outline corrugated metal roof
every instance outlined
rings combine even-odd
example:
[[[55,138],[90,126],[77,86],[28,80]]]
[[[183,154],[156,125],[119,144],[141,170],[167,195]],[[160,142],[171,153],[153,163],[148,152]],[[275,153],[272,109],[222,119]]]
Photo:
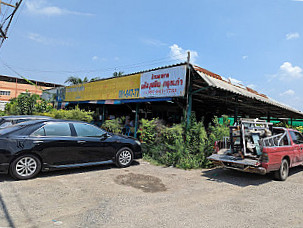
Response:
[[[186,62],[182,62],[180,63],[169,65],[164,66],[150,69],[136,72],[127,74],[123,74],[122,76],[116,77],[112,77],[114,76],[99,79],[92,82],[81,83],[84,84],[93,83],[98,81],[102,81],[111,79],[115,79],[123,77],[131,76],[136,74],[140,74],[152,71],[168,68],[184,65],[188,64]],[[68,85],[70,86],[65,86],[67,87],[71,87],[76,85]]]
[[[222,77],[209,71],[197,66],[192,66],[201,77],[208,85],[208,86],[227,91],[253,99],[260,101],[264,103],[272,105],[300,115],[303,116],[302,112],[288,106],[284,104],[282,104],[272,99],[267,97],[266,95],[258,93],[258,92],[247,87],[240,85],[235,85],[222,79]]]

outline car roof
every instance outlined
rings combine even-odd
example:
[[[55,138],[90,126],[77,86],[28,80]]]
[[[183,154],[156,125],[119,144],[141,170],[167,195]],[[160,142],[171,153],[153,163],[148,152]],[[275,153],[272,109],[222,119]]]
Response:
[[[33,120],[20,123],[17,125],[23,125],[23,126],[27,125],[31,125],[39,123],[43,123],[58,122],[76,123],[88,123],[86,122],[74,120],[70,120],[54,119],[35,119],[37,120]]]
[[[52,119],[52,117],[47,116],[43,116],[27,115],[17,115],[13,116],[1,116],[0,118],[6,120],[22,119]]]

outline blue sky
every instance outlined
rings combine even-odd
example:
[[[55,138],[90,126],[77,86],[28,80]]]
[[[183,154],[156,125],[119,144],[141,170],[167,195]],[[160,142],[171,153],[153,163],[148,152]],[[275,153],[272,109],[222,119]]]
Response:
[[[97,0],[93,1],[67,0],[24,0],[23,4],[9,31],[9,37],[5,42],[0,51],[0,74],[18,76],[4,65],[3,62],[22,75],[31,79],[46,81],[57,83],[63,83],[68,76],[91,77],[110,77],[114,71],[121,71],[129,73],[180,62],[184,60],[187,50],[191,51],[194,63],[235,82],[240,81],[245,85],[265,94],[276,100],[303,111],[303,0],[209,0],[165,1],[113,0],[109,1]]]

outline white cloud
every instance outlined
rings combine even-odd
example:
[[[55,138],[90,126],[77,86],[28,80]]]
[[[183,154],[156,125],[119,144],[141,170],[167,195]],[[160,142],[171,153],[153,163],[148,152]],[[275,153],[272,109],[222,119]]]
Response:
[[[284,92],[279,95],[281,96],[293,96],[295,93],[295,91],[291,89],[290,89],[288,90],[287,90]]]
[[[102,61],[103,62],[108,60],[104,57],[100,58],[102,57],[97,56],[93,56],[91,59],[93,60],[91,61],[98,61],[98,62]]]
[[[280,69],[278,73],[278,76],[280,80],[289,80],[298,79],[303,77],[302,68],[301,68],[298,66],[291,66],[293,65],[289,62],[284,62],[280,67]]]
[[[93,16],[93,14],[89,13],[78,12],[76,11],[72,11],[55,6],[50,6],[46,0],[33,0],[25,2],[26,8],[28,13],[35,15],[57,16],[66,15],[70,14],[70,15],[89,16]]]
[[[185,50],[177,45],[178,44],[174,44],[168,48],[170,48],[170,55],[171,59],[181,61],[187,61],[187,52],[190,51],[190,61],[191,63],[195,63],[198,56],[198,53],[196,51],[190,50]]]
[[[299,33],[295,32],[296,33],[290,33],[286,34],[286,40],[298,39],[300,37]]]
[[[52,38],[46,37],[36,33],[28,33],[27,38],[33,41],[46,45],[50,45],[55,46],[59,45],[64,46],[70,46],[74,45],[70,42],[68,42]]]
[[[167,44],[159,40],[153,39],[143,39],[142,42],[148,45],[153,46],[160,47],[158,46],[163,46],[167,45]]]
[[[242,56],[242,59],[245,60],[249,57],[245,55],[246,56]]]

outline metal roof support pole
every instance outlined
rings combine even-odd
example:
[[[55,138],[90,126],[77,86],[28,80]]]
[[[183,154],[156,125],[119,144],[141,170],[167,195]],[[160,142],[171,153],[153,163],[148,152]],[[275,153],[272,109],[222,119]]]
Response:
[[[53,106],[54,108],[57,104],[57,108],[55,109],[59,110],[59,103],[62,103],[60,102],[59,101],[59,91],[57,88],[56,92],[56,96],[54,100],[53,98]]]
[[[270,118],[270,113],[268,111],[267,116],[267,122],[270,122],[271,116]]]
[[[291,126],[293,126],[293,118],[291,118]]]
[[[189,128],[190,124],[191,117],[192,107],[192,85],[191,81],[189,86],[188,93],[188,101],[187,108],[187,112],[186,117],[187,115],[187,121],[186,125],[187,129]]]
[[[188,87],[187,94],[187,98],[186,115],[186,129],[188,129],[190,125],[191,114],[192,110],[192,81],[190,73],[190,52],[188,51],[187,63],[187,67],[188,71],[187,70],[188,78],[188,82],[187,89]]]
[[[134,138],[137,138],[138,125],[139,119],[138,112],[139,114],[139,103],[136,103],[136,108],[135,123]]]
[[[234,123],[236,123],[238,119],[238,97],[236,97],[236,104],[234,110]]]
[[[102,119],[101,124],[102,126],[105,121],[105,108],[106,108],[104,104],[102,106]]]

